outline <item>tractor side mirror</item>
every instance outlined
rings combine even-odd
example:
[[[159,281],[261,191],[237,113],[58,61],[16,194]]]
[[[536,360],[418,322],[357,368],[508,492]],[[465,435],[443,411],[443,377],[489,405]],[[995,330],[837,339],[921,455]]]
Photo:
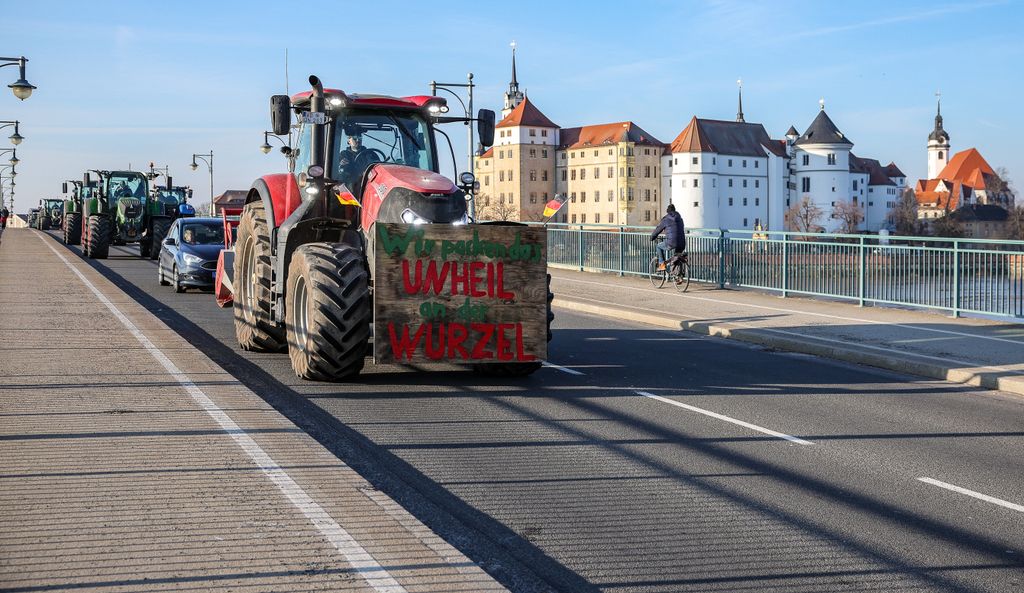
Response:
[[[273,95],[271,98],[271,108],[272,130],[275,135],[285,135],[289,134],[291,126],[291,105],[290,98],[286,95]]]
[[[489,147],[494,143],[495,121],[495,115],[494,111],[485,109],[480,109],[477,116],[478,130],[478,134],[480,139],[480,143],[485,147]]]
[[[62,182],[62,193],[66,194],[68,193],[68,189],[67,182]]]

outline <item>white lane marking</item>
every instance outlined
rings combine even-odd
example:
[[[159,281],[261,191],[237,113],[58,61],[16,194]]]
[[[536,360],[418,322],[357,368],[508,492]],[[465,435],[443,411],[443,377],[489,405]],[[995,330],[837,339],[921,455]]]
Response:
[[[184,389],[235,441],[299,511],[309,519],[313,524],[375,591],[382,593],[406,593],[405,589],[343,528],[294,481],[264,450],[221,409],[184,373],[133,324],[112,302],[41,235],[37,235],[90,290]]]
[[[581,376],[585,374],[585,373],[572,369],[561,366],[548,362],[544,362],[543,366],[549,367],[569,374],[574,375]]]
[[[625,305],[627,307],[647,312],[689,319],[709,324],[717,322],[721,325],[727,325],[743,329],[748,329],[797,337],[802,339],[820,341],[840,345],[879,351],[889,354],[895,354],[937,361],[944,364],[952,362],[963,366],[969,369],[993,370],[1019,376],[1024,375],[1024,371],[1001,366],[987,365],[980,365],[975,362],[949,357],[940,357],[861,343],[834,339],[796,332],[763,327],[731,321],[707,320],[703,318],[676,312],[669,312],[646,308],[642,309]],[[622,308],[623,304],[613,302],[574,296],[572,300],[588,301]]]
[[[1016,511],[1020,512],[1024,512],[1024,506],[1013,503],[964,488],[927,477],[918,477],[919,481],[972,497]]]
[[[979,335],[970,333],[889,322],[806,311],[731,301],[726,299],[701,297],[689,294],[673,293],[667,293],[653,289],[630,286],[629,290],[639,290],[663,295],[668,294],[674,297],[710,302],[718,304],[724,303],[738,306],[826,318],[839,320],[897,327],[925,332],[937,333],[1013,344],[1019,346],[1024,345],[1024,341],[988,336]],[[615,288],[621,288],[621,286],[611,284],[558,276],[558,279],[586,284]]]
[[[814,443],[793,436],[775,431],[707,410],[643,391],[636,391],[637,394],[665,403],[682,408],[734,424],[798,444],[805,445],[811,445]]]

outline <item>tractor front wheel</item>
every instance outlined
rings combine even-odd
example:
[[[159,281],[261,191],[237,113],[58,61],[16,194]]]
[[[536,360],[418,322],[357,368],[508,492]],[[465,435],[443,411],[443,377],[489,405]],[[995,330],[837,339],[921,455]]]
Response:
[[[234,322],[237,341],[244,350],[262,352],[279,352],[285,348],[285,329],[274,322],[271,309],[274,298],[272,287],[273,275],[271,260],[271,238],[262,201],[255,201],[245,206],[237,231],[235,273],[234,278],[235,296],[233,306]]]
[[[78,245],[81,241],[81,215],[76,212],[66,214],[64,222],[64,240],[66,245]]]
[[[363,254],[351,245],[340,243],[313,243],[300,246],[293,254],[289,268],[285,300],[288,349],[293,369],[300,378],[325,381],[338,381],[356,376],[362,370],[368,350],[372,312],[367,269]]]
[[[158,218],[153,220],[152,224],[151,241],[149,249],[149,259],[157,259],[162,248],[163,241],[166,237],[171,224],[171,220],[164,218]]]
[[[91,259],[105,259],[108,257],[112,226],[112,222],[108,217],[99,215],[91,215],[88,220],[88,233],[85,248],[86,256]]]

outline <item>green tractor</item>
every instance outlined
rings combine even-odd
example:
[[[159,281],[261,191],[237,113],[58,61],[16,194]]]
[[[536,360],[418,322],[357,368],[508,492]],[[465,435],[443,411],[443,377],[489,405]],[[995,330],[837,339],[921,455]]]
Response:
[[[49,230],[50,228],[61,227],[63,216],[63,201],[59,199],[44,199],[40,201],[39,214],[36,221],[36,228],[40,230]]]
[[[98,192],[98,183],[90,179],[89,173],[84,173],[83,181],[73,180],[63,182],[63,192],[70,197],[64,201],[64,218],[63,222],[64,240],[66,245],[77,245],[81,243],[83,222],[83,201],[93,198]],[[72,184],[70,193],[68,183]]]
[[[142,236],[139,242],[141,258],[156,259],[159,255],[160,247],[172,223],[178,218],[191,217],[195,216],[195,209],[187,202],[192,193],[191,188],[172,185],[172,179],[168,176],[166,186],[152,188],[150,195],[143,208],[143,215]]]
[[[36,228],[38,223],[39,213],[39,208],[30,208],[28,215],[27,223],[30,228]]]
[[[91,259],[107,259],[110,244],[119,245],[137,242],[142,239],[143,227],[143,213],[148,191],[148,178],[144,173],[133,171],[108,171],[92,170],[100,176],[98,191],[94,196],[83,200],[82,241],[85,255]]]

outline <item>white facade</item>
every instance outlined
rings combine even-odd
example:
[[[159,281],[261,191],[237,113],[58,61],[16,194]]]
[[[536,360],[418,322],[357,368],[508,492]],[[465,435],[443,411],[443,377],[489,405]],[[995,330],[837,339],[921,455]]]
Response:
[[[840,200],[853,200],[847,189],[852,187],[850,168],[850,146],[840,144],[807,144],[796,147],[793,153],[796,189],[791,195],[791,202],[796,203],[806,196],[826,214],[818,223],[829,233],[838,232],[842,222],[830,215]]]
[[[559,143],[559,129],[555,128],[528,126],[510,126],[496,129],[494,146],[501,146],[531,144],[546,145],[556,147]]]

